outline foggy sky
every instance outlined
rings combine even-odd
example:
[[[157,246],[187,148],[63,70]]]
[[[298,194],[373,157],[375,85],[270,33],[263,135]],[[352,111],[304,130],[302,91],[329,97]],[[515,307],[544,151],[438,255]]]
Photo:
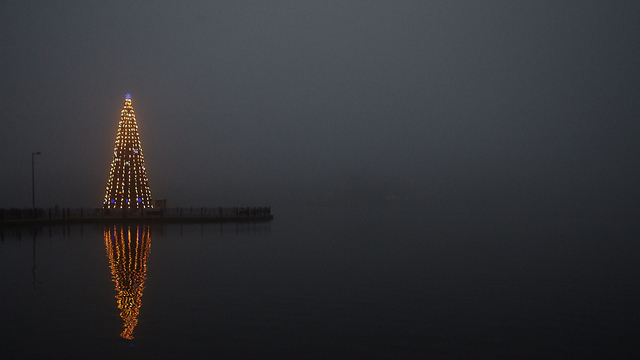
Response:
[[[640,144],[640,2],[627,1],[322,1],[127,1],[0,1],[0,207],[31,207],[31,152],[42,151],[36,158],[36,206],[100,207],[103,199],[124,94],[131,92],[153,198],[168,200],[168,206],[213,206],[419,203],[528,208],[637,206]]]

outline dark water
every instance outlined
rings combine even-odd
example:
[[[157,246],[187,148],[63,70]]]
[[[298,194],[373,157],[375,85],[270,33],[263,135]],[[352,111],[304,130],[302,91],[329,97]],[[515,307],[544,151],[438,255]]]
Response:
[[[165,225],[104,227],[100,225],[11,230],[3,229],[0,250],[1,285],[0,358],[243,358],[250,359],[309,358],[547,358],[552,357],[640,358],[640,249],[637,222],[614,216],[580,216],[549,214],[431,213],[418,209],[382,208],[378,209],[274,209],[275,220],[271,223]],[[122,338],[128,320],[129,332]]]

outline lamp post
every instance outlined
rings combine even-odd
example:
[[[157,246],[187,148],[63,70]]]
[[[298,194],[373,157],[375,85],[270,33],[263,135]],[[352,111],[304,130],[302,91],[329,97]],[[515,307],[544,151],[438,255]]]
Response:
[[[34,219],[36,219],[35,204],[35,185],[34,166],[34,159],[35,155],[39,155],[42,153],[38,151],[31,154],[32,156],[32,207]]]

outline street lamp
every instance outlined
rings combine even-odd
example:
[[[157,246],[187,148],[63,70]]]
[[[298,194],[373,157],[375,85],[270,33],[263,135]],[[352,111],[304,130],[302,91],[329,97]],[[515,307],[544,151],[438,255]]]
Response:
[[[31,153],[32,157],[32,207],[34,215],[34,219],[36,218],[35,207],[35,185],[34,166],[34,157],[35,155],[39,155],[42,153],[38,151],[38,152]]]

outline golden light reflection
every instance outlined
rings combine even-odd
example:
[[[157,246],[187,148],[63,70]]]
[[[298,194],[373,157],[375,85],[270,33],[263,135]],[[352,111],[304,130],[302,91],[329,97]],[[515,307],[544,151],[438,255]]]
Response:
[[[107,253],[110,263],[112,278],[116,285],[118,307],[121,311],[120,315],[124,322],[124,329],[120,336],[126,339],[133,339],[133,332],[137,323],[142,294],[146,277],[146,264],[150,249],[150,231],[148,225],[112,225],[104,227],[104,236]]]

